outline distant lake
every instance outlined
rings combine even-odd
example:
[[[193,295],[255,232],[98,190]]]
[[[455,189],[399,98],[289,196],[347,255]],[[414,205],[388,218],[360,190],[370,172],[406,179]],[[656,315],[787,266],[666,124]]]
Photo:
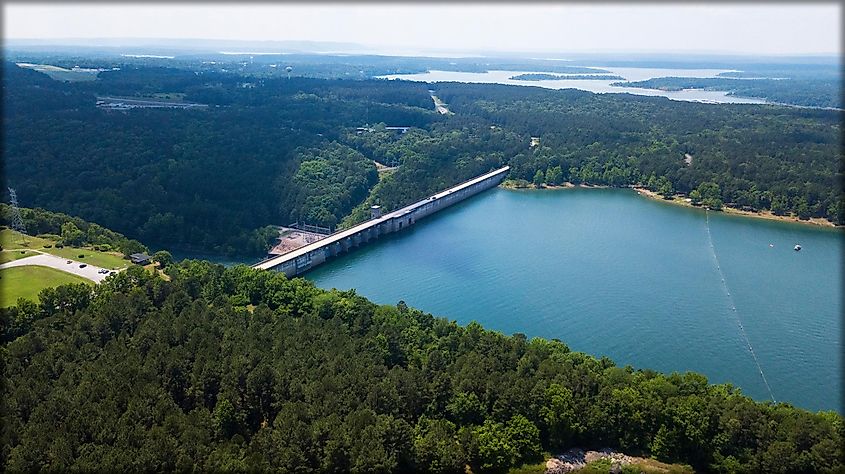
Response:
[[[766,100],[729,96],[723,91],[708,91],[696,89],[690,89],[679,91],[664,91],[660,90],[609,86],[615,82],[622,82],[617,80],[549,80],[537,81],[509,80],[510,77],[521,74],[550,73],[546,71],[490,71],[482,73],[443,71],[433,70],[427,73],[413,74],[400,74],[381,76],[379,78],[429,82],[440,82],[491,83],[542,87],[552,89],[560,89],[573,88],[598,93],[626,93],[650,96],[662,96],[673,100],[720,103],[746,103],[763,104]],[[639,81],[659,77],[687,77],[708,78],[717,77],[718,73],[731,71],[726,69],[673,69],[608,67],[600,66],[596,68],[609,71],[613,74],[624,77],[627,81]]]
[[[473,320],[492,330],[561,339],[574,350],[611,358],[618,364],[664,371],[695,371],[705,374],[712,383],[730,382],[758,401],[771,397],[760,373],[761,368],[774,398],[811,410],[839,410],[842,397],[842,232],[805,225],[739,217],[674,206],[640,197],[628,189],[571,189],[551,191],[520,191],[494,189],[425,219],[408,230],[371,243],[315,269],[305,276],[323,288],[352,289],[378,303],[395,304],[401,300],[414,307],[465,324]],[[799,253],[792,249],[798,242],[804,247]]]

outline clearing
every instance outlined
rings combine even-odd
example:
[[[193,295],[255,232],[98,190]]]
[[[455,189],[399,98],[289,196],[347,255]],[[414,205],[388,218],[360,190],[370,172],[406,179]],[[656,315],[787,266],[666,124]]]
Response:
[[[1,229],[0,234],[0,243],[4,250],[0,254],[0,263],[3,263],[35,254],[36,252],[24,255],[20,255],[20,250],[37,251],[54,255],[67,259],[77,260],[81,262],[113,270],[126,268],[130,265],[129,261],[123,258],[122,254],[115,252],[102,252],[89,247],[73,247],[55,248],[56,240],[47,238],[27,236],[25,243],[21,234],[11,229]],[[15,258],[11,257],[13,253]]]
[[[38,295],[43,289],[66,284],[79,283],[94,284],[81,277],[50,268],[37,266],[21,266],[10,268],[0,269],[0,303],[0,307],[7,307],[14,306],[19,298],[38,302]]]

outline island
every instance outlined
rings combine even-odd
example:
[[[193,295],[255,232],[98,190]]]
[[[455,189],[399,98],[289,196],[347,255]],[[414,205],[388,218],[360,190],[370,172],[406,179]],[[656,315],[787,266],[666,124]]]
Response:
[[[566,75],[542,73],[527,73],[512,76],[508,79],[513,80],[533,81],[554,80],[614,80],[623,81],[626,79],[621,76],[609,74],[588,74]]]

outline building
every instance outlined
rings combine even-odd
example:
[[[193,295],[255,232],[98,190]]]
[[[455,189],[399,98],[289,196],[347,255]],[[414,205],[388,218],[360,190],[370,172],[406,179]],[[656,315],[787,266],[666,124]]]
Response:
[[[135,253],[130,255],[130,259],[133,264],[143,265],[147,265],[151,263],[151,258],[153,258],[148,255],[143,253]]]

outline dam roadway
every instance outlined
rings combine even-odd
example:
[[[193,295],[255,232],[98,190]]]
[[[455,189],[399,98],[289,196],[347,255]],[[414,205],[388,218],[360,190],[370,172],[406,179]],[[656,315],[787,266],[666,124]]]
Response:
[[[280,271],[291,277],[301,274],[332,258],[384,235],[406,229],[420,219],[459,202],[480,192],[496,186],[503,180],[510,168],[506,166],[457,185],[403,208],[372,219],[345,230],[330,235],[322,239],[282,255],[269,258],[252,266],[253,268]]]

